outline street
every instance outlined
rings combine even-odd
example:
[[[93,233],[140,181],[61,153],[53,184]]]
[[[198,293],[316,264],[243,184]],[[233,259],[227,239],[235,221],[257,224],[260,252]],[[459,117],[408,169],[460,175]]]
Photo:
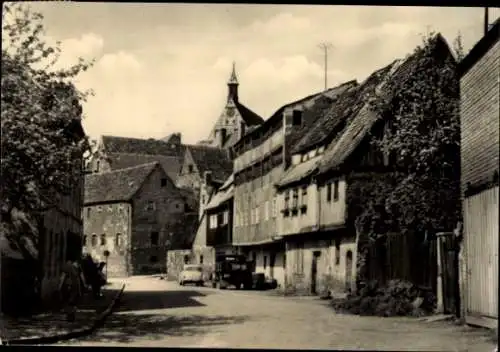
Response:
[[[218,290],[204,287],[180,286],[176,283],[145,276],[122,279],[127,285],[120,304],[101,328],[92,335],[82,339],[63,342],[58,345],[96,346],[195,347],[305,349],[361,349],[451,351],[493,351],[494,345],[484,331],[467,327],[455,326],[448,322],[425,323],[414,318],[387,318],[365,317],[337,314],[329,307],[327,302],[309,297],[301,298],[272,296],[269,292]]]

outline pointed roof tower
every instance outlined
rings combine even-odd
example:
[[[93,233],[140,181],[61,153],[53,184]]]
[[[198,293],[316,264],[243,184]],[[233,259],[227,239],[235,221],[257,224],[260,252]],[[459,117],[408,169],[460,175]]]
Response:
[[[235,63],[233,60],[232,70],[231,75],[227,84],[228,84],[228,102],[232,101],[231,100],[235,103],[239,102],[238,101],[238,87],[239,83],[236,74],[235,67]]]
[[[232,66],[232,70],[230,78],[228,82],[228,85],[237,85],[239,84],[238,81],[235,69],[235,63],[233,60]]]

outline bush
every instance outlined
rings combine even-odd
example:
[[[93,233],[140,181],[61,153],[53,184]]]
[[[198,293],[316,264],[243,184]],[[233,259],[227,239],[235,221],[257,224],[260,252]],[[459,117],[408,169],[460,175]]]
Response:
[[[427,289],[420,288],[406,281],[396,280],[392,280],[385,286],[381,286],[377,281],[371,281],[362,285],[358,293],[348,295],[346,299],[338,299],[331,302],[335,310],[361,315],[380,316],[384,317],[395,316],[419,316],[432,313],[436,305],[436,297]]]

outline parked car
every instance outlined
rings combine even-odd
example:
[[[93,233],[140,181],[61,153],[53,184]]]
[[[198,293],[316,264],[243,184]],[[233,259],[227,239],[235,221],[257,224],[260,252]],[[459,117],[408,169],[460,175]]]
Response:
[[[198,264],[188,264],[186,265],[185,265],[182,271],[179,276],[179,283],[180,285],[184,285],[187,283],[193,283],[197,285],[198,286],[202,286],[203,284],[203,266]]]

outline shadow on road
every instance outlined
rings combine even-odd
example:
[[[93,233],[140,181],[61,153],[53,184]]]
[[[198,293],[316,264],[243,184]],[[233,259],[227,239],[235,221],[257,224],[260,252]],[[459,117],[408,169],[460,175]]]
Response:
[[[193,298],[198,297],[203,297],[207,295],[198,291],[178,290],[180,291],[133,291],[125,292],[118,305],[115,309],[115,312],[140,311],[145,310],[165,309],[170,308],[197,307],[206,306]]]
[[[235,316],[203,316],[199,315],[181,316],[172,316],[160,314],[137,315],[129,313],[124,314],[113,314],[108,317],[103,327],[94,334],[83,339],[87,341],[108,343],[112,342],[121,343],[132,342],[136,340],[143,340],[146,346],[148,340],[158,340],[172,336],[179,336],[184,337],[202,335],[215,330],[216,326],[221,325],[244,323],[249,317]]]

